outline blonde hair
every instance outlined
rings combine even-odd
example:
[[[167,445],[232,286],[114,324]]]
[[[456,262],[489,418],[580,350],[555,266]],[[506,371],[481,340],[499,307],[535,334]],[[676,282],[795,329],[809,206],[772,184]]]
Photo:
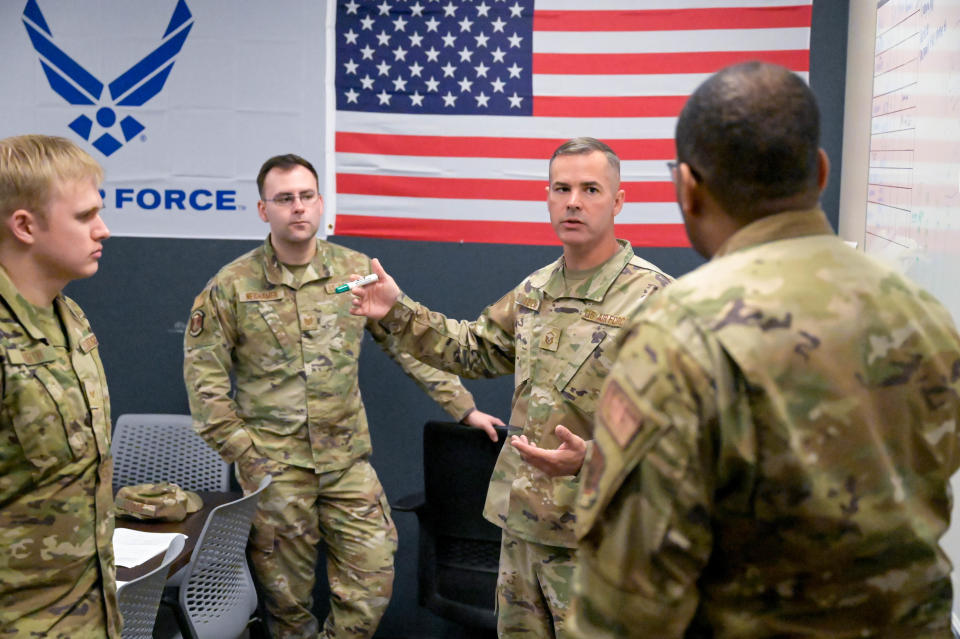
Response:
[[[103,169],[89,154],[67,139],[59,137],[32,134],[11,137],[0,140],[0,219],[4,219],[16,210],[23,209],[43,218],[49,203],[60,183],[67,181],[92,180],[98,188],[103,181]]]

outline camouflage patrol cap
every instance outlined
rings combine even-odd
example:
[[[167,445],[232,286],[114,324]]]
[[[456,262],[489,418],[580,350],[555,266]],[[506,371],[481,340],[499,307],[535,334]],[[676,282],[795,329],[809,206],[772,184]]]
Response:
[[[116,512],[117,516],[144,520],[153,520],[174,522],[184,520],[187,515],[201,509],[202,499],[196,493],[184,490],[176,484],[169,482],[145,483],[121,488],[115,497]]]

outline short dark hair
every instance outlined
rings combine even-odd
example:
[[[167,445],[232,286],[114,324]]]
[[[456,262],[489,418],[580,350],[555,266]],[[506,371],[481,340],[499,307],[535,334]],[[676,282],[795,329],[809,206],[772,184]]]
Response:
[[[600,152],[604,154],[618,182],[620,178],[620,159],[610,146],[603,142],[595,138],[589,137],[578,137],[569,140],[560,145],[554,152],[550,159],[550,167],[554,159],[559,156],[566,155],[588,154],[594,152]]]
[[[815,96],[804,80],[784,67],[755,61],[727,67],[715,74],[698,87],[685,104],[676,124],[677,159],[691,167],[726,211],[736,217],[752,210],[763,210],[764,206],[780,199],[807,193],[815,193],[818,186],[818,161],[820,130],[820,115]]]
[[[267,173],[273,169],[278,168],[285,171],[290,170],[298,166],[303,166],[309,170],[320,185],[317,171],[311,163],[302,157],[295,154],[284,154],[271,157],[265,161],[261,167],[257,176],[257,184],[259,195],[262,200],[264,196],[263,187]]]

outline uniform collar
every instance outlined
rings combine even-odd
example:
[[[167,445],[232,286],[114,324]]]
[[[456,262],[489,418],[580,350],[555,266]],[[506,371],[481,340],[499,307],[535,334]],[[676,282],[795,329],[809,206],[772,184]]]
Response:
[[[5,269],[0,265],[0,294],[17,321],[25,330],[31,339],[38,341],[46,341],[46,336],[40,329],[38,308],[23,297],[16,288]],[[66,304],[62,294],[58,294],[53,303],[54,313],[65,319],[68,314],[78,321],[80,320],[69,304]],[[71,322],[64,322],[66,337],[71,348],[75,346],[78,340],[78,336],[73,334],[70,328]]]
[[[304,284],[316,280],[329,278],[332,273],[329,266],[329,258],[326,243],[316,238],[317,250],[308,267],[304,272],[299,280],[286,268],[280,263],[271,242],[271,238],[268,234],[263,246],[264,254],[264,266],[267,281],[273,285],[285,285],[296,290]]]
[[[541,282],[532,281],[533,286],[542,289],[543,293],[555,299],[562,297],[570,297],[594,301],[601,301],[623,269],[634,256],[634,252],[629,241],[617,239],[620,249],[605,262],[601,266],[597,272],[587,281],[580,284],[577,288],[576,293],[569,289],[563,275],[564,257],[559,258],[553,265],[542,272]]]
[[[714,254],[712,259],[756,245],[778,240],[817,235],[834,235],[833,230],[822,209],[818,208],[784,212],[763,217],[743,227],[728,238]]]

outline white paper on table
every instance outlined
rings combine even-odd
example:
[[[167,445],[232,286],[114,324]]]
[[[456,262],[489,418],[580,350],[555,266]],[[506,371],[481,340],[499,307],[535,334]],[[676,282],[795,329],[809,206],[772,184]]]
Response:
[[[134,567],[166,551],[175,536],[183,533],[153,533],[118,527],[114,529],[113,542],[116,565],[129,568]]]

